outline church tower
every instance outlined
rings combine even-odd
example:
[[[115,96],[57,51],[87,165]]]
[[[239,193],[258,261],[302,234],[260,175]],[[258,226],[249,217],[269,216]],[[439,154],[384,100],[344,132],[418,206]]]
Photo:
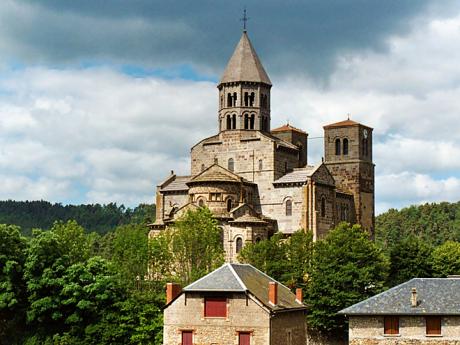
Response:
[[[268,132],[270,131],[270,91],[272,84],[257,55],[249,39],[245,30],[233,54],[228,63],[221,79],[218,85],[219,93],[219,132],[229,130],[258,130]]]
[[[344,121],[324,126],[324,144],[325,160],[324,162],[331,173],[335,181],[338,193],[349,194],[353,196],[356,219],[348,219],[353,223],[361,224],[370,234],[373,238],[375,219],[374,210],[375,206],[374,193],[374,165],[372,157],[372,133],[373,129],[369,127],[348,119]],[[340,209],[336,210],[337,219],[340,220]]]

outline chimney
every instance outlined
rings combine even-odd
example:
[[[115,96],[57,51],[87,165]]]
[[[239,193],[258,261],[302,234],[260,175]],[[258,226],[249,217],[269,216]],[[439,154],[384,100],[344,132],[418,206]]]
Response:
[[[167,283],[166,290],[166,304],[168,304],[176,298],[182,291],[182,289],[180,285],[179,284],[171,283]]]
[[[300,304],[304,303],[303,302],[303,292],[302,288],[297,288],[296,291],[296,302]]]
[[[278,303],[278,283],[276,282],[269,282],[269,303],[273,305],[277,305]]]
[[[416,288],[412,288],[411,293],[411,306],[413,307],[417,307],[417,292]]]

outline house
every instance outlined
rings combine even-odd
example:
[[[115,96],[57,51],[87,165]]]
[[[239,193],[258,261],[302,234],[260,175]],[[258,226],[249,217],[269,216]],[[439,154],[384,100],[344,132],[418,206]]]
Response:
[[[349,343],[357,345],[372,344],[421,344],[426,343],[435,344],[460,344],[460,276],[454,276],[447,278],[415,278],[338,312],[349,317]]]
[[[306,307],[302,302],[302,290],[298,288],[295,295],[286,287],[249,264],[231,264],[227,263],[200,279],[182,289],[177,284],[167,283],[167,302],[164,312],[164,345],[190,345],[194,344],[221,345],[304,345],[306,341],[306,326],[305,317]]]
[[[230,59],[218,85],[216,124],[216,133],[199,141],[191,148],[189,173],[182,177],[173,172],[157,185],[156,198],[156,222],[149,225],[151,237],[168,228],[187,210],[203,206],[209,207],[221,229],[226,262],[237,262],[239,252],[245,245],[269,238],[276,232],[281,232],[286,238],[299,229],[312,231],[314,240],[322,238],[341,221],[359,224],[373,236],[374,229],[374,173],[372,128],[349,119],[324,126],[324,160],[312,165],[307,162],[308,148],[308,133],[288,123],[278,128],[271,128],[271,92],[272,84],[245,30]],[[181,140],[172,136],[171,140]]]

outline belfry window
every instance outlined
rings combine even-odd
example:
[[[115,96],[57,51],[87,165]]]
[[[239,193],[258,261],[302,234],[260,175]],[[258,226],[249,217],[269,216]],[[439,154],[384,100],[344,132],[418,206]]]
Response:
[[[344,138],[346,139],[343,139],[343,155],[348,155],[348,139]]]
[[[231,120],[231,116],[229,115],[227,115],[226,122],[226,128],[227,130],[231,129],[232,125]]]
[[[285,215],[288,216],[292,216],[292,200],[288,199],[285,203]]]
[[[236,115],[235,113],[232,117],[232,129],[236,129]]]
[[[253,113],[250,117],[250,129],[254,129],[255,120],[255,116]]]
[[[238,237],[236,240],[236,253],[239,253],[242,249],[243,245],[243,241],[241,237]]]
[[[252,107],[254,106],[255,96],[254,92],[252,92],[249,97],[249,106]]]
[[[232,97],[231,93],[228,93],[227,96],[227,107],[231,107],[232,105]]]
[[[244,105],[247,107],[249,104],[249,97],[248,92],[245,92],[244,95]]]
[[[248,114],[244,114],[244,129],[248,129],[249,127],[249,119]]]
[[[237,106],[237,94],[235,91],[233,94],[233,106]]]
[[[338,137],[335,141],[335,155],[340,155],[341,153],[341,143],[339,138]]]
[[[234,162],[233,158],[229,158],[231,159],[228,159],[228,170],[232,171],[233,173],[234,169]]]
[[[362,152],[363,156],[368,156],[368,140],[367,138],[363,138],[362,141]]]

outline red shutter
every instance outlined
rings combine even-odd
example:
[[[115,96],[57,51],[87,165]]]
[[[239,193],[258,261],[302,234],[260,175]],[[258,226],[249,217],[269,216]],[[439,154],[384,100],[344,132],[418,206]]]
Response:
[[[426,322],[426,334],[429,335],[441,335],[441,317],[435,316],[428,316],[425,318]]]
[[[192,331],[182,331],[182,345],[193,345],[193,341],[192,338],[193,334]]]
[[[399,317],[395,316],[388,316],[384,317],[384,334],[390,335],[394,335],[399,334]]]
[[[227,315],[227,302],[226,298],[206,298],[205,301],[205,317],[226,317]]]
[[[250,345],[250,333],[248,332],[239,332],[239,345]]]

